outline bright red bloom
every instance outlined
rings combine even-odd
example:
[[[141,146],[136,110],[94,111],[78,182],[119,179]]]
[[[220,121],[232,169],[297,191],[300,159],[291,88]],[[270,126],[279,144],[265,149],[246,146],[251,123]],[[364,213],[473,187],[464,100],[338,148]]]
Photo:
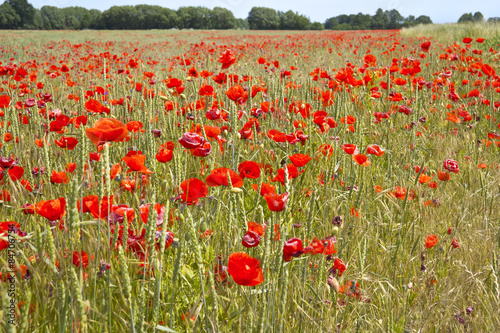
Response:
[[[344,144],[340,147],[348,154],[353,155],[357,155],[359,151],[358,150],[357,146],[353,144]]]
[[[261,173],[261,171],[258,163],[253,161],[243,161],[243,162],[239,164],[238,169],[241,178],[244,178],[255,179],[259,177]]]
[[[72,255],[72,262],[75,267],[80,267],[81,265],[84,269],[88,266],[89,260],[87,252],[83,251],[74,251]]]
[[[238,104],[243,104],[247,101],[248,97],[248,91],[245,91],[240,85],[236,85],[229,88],[229,89],[226,93],[227,97],[231,100]]]
[[[269,183],[265,183],[263,182],[261,186],[260,195],[264,196],[268,194],[274,194],[275,192],[275,186]],[[252,184],[252,188],[256,191],[258,191],[259,185],[257,184]]]
[[[278,212],[284,210],[286,204],[288,199],[289,195],[288,193],[284,193],[280,195],[278,194],[272,193],[274,194],[268,194],[264,196],[265,199],[268,205],[268,208],[272,211]]]
[[[302,240],[298,238],[292,238],[285,241],[283,248],[283,259],[287,262],[291,261],[293,257],[298,257],[305,252],[303,245]]]
[[[219,58],[218,62],[222,63],[222,65],[221,69],[226,69],[228,68],[236,62],[236,59],[233,54],[230,50],[225,50],[227,51],[223,52]]]
[[[296,154],[289,156],[289,157],[295,167],[302,167],[306,165],[312,158],[310,156],[302,154]]]
[[[425,41],[427,42],[423,42],[420,46],[421,50],[424,52],[429,52],[429,49],[431,45],[431,42],[429,41]]]
[[[77,205],[79,212],[81,209],[83,213],[90,212],[94,218],[99,219],[106,219],[109,212],[107,207],[111,208],[113,204],[113,196],[110,196],[109,201],[107,195],[102,198],[100,206],[99,203],[99,199],[97,195],[90,195],[82,198],[81,202],[83,202],[83,209],[80,208],[80,200],[77,201]]]
[[[104,112],[105,113],[109,114],[110,113],[110,109],[109,108],[104,106],[98,101],[94,99],[89,99],[89,100],[85,102],[85,107],[89,113],[90,112],[99,113],[99,114]]]
[[[52,170],[51,180],[50,178],[51,183],[61,184],[64,183],[68,183],[69,181],[67,174],[63,171],[59,172]]]
[[[135,171],[142,172],[140,173],[147,174],[152,174],[153,172],[145,167],[145,164],[144,166],[146,156],[144,155],[134,154],[132,155],[123,157],[122,159],[127,165],[131,169],[127,172]]]
[[[243,180],[237,173],[230,169],[226,168],[218,168],[212,170],[210,175],[205,179],[207,186],[215,187],[223,185],[225,186],[229,186],[227,176],[228,172],[231,180],[232,187],[239,187],[243,186]]]
[[[57,139],[53,142],[55,142],[55,144],[62,148],[66,148],[69,150],[73,150],[78,143],[78,139],[71,137],[61,137],[58,141]]]
[[[66,202],[64,197],[62,197],[57,199],[38,202],[35,208],[35,212],[39,215],[46,218],[50,221],[54,221],[59,220],[66,214],[65,207]]]
[[[19,166],[13,166],[12,168],[8,169],[8,173],[10,177],[13,181],[15,181],[19,179],[23,176],[24,172],[24,168]]]
[[[187,202],[189,205],[196,204],[199,198],[207,197],[208,192],[208,188],[206,184],[202,180],[195,178],[191,178],[182,182],[180,186],[183,192],[179,197],[183,202]]]
[[[86,129],[86,133],[87,137],[91,140],[94,145],[98,145],[100,142],[117,142],[125,140],[129,135],[129,131],[123,123],[118,120],[110,118],[102,118],[95,122],[92,128]]]
[[[438,242],[438,236],[436,235],[428,235],[426,239],[426,248],[428,249],[434,247]]]
[[[372,144],[374,145],[367,146],[367,153],[370,154],[375,155],[379,157],[381,157],[385,152],[385,150],[384,150],[377,145],[376,144]]]
[[[251,257],[245,253],[233,253],[229,256],[228,265],[228,272],[232,277],[235,282],[240,285],[247,286],[254,286],[259,284],[264,281],[262,269],[261,269],[259,260]]]
[[[9,106],[10,105],[11,97],[7,95],[4,95],[0,96],[0,108],[5,108]]]
[[[337,258],[335,258],[333,268],[332,266],[332,270],[338,271],[338,275],[339,277],[343,274],[346,269],[346,266],[341,259]]]

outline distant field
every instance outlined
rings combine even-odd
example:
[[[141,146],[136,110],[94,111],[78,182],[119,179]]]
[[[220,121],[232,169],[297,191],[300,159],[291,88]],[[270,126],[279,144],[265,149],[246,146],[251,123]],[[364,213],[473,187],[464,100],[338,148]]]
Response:
[[[500,269],[497,257],[500,249],[500,125],[499,26],[431,25],[400,31],[327,31],[305,32],[275,31],[0,31],[0,282],[0,325],[7,332],[226,332],[495,332],[500,326]]]

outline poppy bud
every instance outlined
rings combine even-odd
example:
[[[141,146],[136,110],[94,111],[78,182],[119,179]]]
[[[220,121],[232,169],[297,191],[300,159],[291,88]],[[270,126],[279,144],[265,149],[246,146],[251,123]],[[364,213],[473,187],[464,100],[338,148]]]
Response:
[[[184,99],[185,101],[186,97],[184,94],[182,94],[180,95],[181,99]]]
[[[233,187],[232,189],[231,187],[231,192],[234,193],[240,193],[244,191],[240,188],[237,188]]]
[[[165,100],[163,101],[168,101],[168,97],[162,95],[161,97],[160,95],[160,99]]]

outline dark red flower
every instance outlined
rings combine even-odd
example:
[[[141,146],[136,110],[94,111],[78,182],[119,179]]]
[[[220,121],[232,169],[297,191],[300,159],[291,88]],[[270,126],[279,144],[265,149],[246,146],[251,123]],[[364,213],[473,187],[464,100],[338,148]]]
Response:
[[[202,147],[205,140],[204,138],[196,133],[190,132],[185,132],[182,137],[178,140],[181,145],[186,148],[189,149],[201,148]]]

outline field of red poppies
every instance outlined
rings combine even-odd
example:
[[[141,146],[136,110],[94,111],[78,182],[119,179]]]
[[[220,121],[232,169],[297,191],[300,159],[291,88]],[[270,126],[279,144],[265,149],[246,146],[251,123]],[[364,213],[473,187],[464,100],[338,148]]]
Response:
[[[500,157],[500,109],[499,45],[476,35],[447,44],[430,38],[403,38],[398,31],[345,32],[218,32],[214,31],[70,32],[1,31],[0,78],[0,264],[1,324],[6,332],[290,332],[450,332],[495,331],[500,324],[500,268],[497,260],[500,247]]]

